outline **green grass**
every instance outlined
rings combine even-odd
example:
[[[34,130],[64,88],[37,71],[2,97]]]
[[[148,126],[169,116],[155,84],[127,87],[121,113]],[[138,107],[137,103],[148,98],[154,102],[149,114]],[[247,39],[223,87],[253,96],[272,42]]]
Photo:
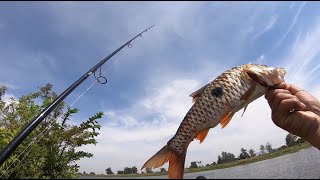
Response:
[[[310,143],[305,142],[296,145],[279,150],[266,154],[254,157],[251,157],[246,159],[238,160],[231,162],[213,165],[205,167],[199,168],[187,168],[185,169],[185,173],[199,172],[203,171],[219,169],[227,168],[242,165],[248,164],[273,158],[292,153],[294,153],[300,150],[311,147]],[[108,177],[129,177],[150,176],[157,176],[166,175],[169,173],[165,172],[153,172],[155,173],[133,174],[129,174],[109,175],[93,175],[85,174],[89,176]]]

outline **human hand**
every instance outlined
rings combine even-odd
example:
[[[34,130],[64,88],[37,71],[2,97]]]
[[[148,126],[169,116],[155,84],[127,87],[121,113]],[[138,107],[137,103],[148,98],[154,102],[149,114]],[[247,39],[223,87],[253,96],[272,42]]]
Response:
[[[275,124],[279,127],[291,133],[301,137],[307,141],[312,145],[320,150],[320,102],[313,96],[299,87],[283,82],[271,89],[266,93],[265,98],[267,99],[272,111],[272,119]]]

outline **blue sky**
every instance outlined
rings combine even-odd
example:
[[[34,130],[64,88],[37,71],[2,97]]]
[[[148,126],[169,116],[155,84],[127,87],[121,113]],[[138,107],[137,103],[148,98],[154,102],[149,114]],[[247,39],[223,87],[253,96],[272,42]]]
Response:
[[[320,97],[319,75],[320,7],[319,2],[1,2],[0,11],[0,84],[9,87],[8,96],[19,97],[24,94],[35,91],[39,87],[49,82],[54,85],[54,90],[59,94],[102,59],[124,43],[146,28],[155,23],[155,27],[133,42],[133,47],[124,49],[107,62],[101,69],[108,79],[107,85],[94,84],[91,89],[73,105],[81,110],[73,118],[72,123],[79,124],[90,116],[99,111],[103,111],[105,115],[100,121],[102,126],[97,145],[81,148],[95,154],[93,158],[80,160],[80,171],[103,173],[107,167],[112,167],[112,171],[122,170],[126,167],[136,166],[139,170],[144,162],[161,148],[175,133],[185,114],[193,104],[189,94],[211,81],[224,71],[237,65],[249,63],[260,63],[277,67],[283,67],[287,70],[286,81],[300,86],[313,93],[316,97]],[[202,161],[204,165],[217,160],[217,156],[224,150],[239,155],[241,147],[258,150],[260,145],[269,142],[275,147],[283,146],[286,132],[273,124],[270,118],[271,114],[264,97],[250,104],[243,117],[239,111],[225,129],[218,127],[211,129],[205,141],[201,144],[197,141],[192,142],[189,147],[186,159],[186,166],[190,166],[191,161]],[[94,82],[94,78],[90,77],[66,99],[68,103],[72,102]]]

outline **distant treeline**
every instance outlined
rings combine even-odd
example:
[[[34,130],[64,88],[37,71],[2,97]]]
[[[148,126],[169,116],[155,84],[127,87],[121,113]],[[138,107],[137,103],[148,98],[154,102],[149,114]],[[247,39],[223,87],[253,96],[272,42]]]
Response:
[[[230,162],[243,159],[249,158],[262,155],[269,153],[288,147],[290,147],[297,144],[305,142],[302,138],[299,137],[292,134],[287,134],[287,135],[285,139],[286,145],[284,145],[278,148],[273,149],[271,143],[267,142],[265,145],[263,144],[260,145],[260,151],[256,153],[253,149],[249,149],[249,151],[247,151],[247,149],[242,148],[240,149],[240,153],[237,157],[232,153],[231,153],[224,151],[219,155],[217,161],[210,164],[206,164],[206,166],[208,166]],[[135,166],[131,168],[129,167],[125,167],[123,171],[117,171],[117,174],[137,174],[138,172],[136,167]],[[202,161],[193,161],[189,167],[190,168],[196,168],[205,167],[202,165]],[[106,174],[115,174],[109,166],[106,170]],[[147,168],[145,172],[141,172],[144,173],[153,173],[153,171],[149,168]],[[160,168],[160,172],[164,172],[168,171],[164,168]],[[90,174],[94,174],[92,171]],[[86,174],[86,172],[83,173]]]

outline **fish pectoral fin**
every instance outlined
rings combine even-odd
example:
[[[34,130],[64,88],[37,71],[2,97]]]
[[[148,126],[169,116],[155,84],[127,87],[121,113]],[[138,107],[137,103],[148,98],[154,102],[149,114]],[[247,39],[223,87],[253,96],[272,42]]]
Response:
[[[242,103],[248,103],[248,102],[251,98],[254,93],[256,86],[252,86],[250,89],[241,96],[240,100],[244,102]],[[245,105],[244,110],[241,116],[242,117],[248,106],[248,105],[249,104]]]
[[[256,86],[252,86],[250,89],[241,96],[240,100],[246,101],[250,99],[250,98],[253,94],[255,90]]]
[[[200,96],[208,85],[209,84],[206,85],[194,92],[189,95],[189,96],[193,98],[192,101],[193,102],[195,102],[198,97],[200,97]]]
[[[242,117],[246,110],[248,106],[247,104],[244,108],[244,110],[241,116]]]
[[[202,131],[197,135],[196,139],[200,140],[200,144],[203,142],[207,135],[209,131],[209,129],[205,129],[207,130]]]
[[[230,111],[226,113],[222,118],[220,122],[220,123],[223,129],[228,123],[229,123],[232,118],[234,114],[232,111]]]

